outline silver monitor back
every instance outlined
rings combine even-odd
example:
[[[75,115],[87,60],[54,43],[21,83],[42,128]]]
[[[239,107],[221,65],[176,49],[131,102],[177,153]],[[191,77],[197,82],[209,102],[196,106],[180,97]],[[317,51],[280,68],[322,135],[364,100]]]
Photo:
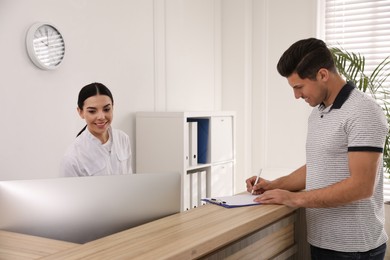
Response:
[[[151,174],[136,174],[104,176],[25,180],[0,181],[0,229],[78,243],[84,243],[166,216],[176,213],[180,211],[180,194],[181,180],[179,174],[167,173]]]

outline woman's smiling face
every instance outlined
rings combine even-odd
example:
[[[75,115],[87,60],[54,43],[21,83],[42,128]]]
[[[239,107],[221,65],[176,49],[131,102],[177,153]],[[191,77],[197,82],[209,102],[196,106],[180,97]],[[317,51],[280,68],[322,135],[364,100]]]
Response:
[[[111,124],[113,117],[113,106],[112,101],[110,97],[105,95],[96,95],[88,98],[84,101],[83,109],[78,108],[78,111],[81,118],[85,119],[88,129],[93,135],[99,139],[104,143],[108,140],[108,129]]]

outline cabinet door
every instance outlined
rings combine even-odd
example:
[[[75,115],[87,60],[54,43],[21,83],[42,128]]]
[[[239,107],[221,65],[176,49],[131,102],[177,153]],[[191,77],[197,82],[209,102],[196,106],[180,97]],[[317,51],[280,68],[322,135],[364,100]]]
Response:
[[[143,117],[137,118],[136,125],[136,173],[155,172],[181,172],[186,163],[184,149],[185,145],[184,140],[183,120],[175,118],[159,118]]]
[[[233,121],[232,117],[228,116],[212,117],[211,130],[211,158],[212,162],[219,162],[231,160],[233,159]]]
[[[233,195],[233,163],[231,162],[227,162],[229,163],[225,163],[212,166],[211,174],[210,179],[210,196],[212,197],[225,196],[229,196]]]

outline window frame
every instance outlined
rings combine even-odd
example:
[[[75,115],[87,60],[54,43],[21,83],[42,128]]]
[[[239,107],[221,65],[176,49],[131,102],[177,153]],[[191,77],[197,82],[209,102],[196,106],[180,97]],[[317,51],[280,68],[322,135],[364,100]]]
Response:
[[[378,42],[384,42],[384,46],[385,51],[381,51],[385,55],[376,55],[377,51],[373,48],[365,48],[371,51],[363,51],[358,48],[354,49],[346,47],[340,40],[340,45],[335,45],[333,41],[328,42],[327,39],[326,29],[327,21],[327,15],[326,2],[332,2],[341,1],[354,7],[358,7],[356,13],[358,13],[360,9],[358,8],[370,5],[374,6],[378,6],[382,5],[382,8],[388,13],[390,13],[390,0],[377,0],[373,1],[353,0],[317,0],[317,37],[323,40],[332,47],[340,47],[350,52],[359,53],[366,57],[372,57],[366,61],[368,69],[366,70],[368,75],[372,72],[372,68],[376,66],[387,57],[390,55],[390,33],[388,33],[388,37],[389,38]],[[390,180],[389,175],[390,169],[384,168],[384,201],[390,201]],[[371,14],[373,16],[380,16],[377,11],[374,11],[367,13],[361,12],[362,16],[367,17],[367,22],[357,19],[355,20],[360,22],[358,23],[370,25]],[[376,25],[381,28],[390,28],[390,14],[388,19],[378,19],[378,23]],[[343,32],[343,39],[351,39],[356,42],[361,40],[353,34],[347,34],[351,31],[346,30],[347,33]],[[348,23],[349,13],[340,25],[348,29],[353,28],[345,25]],[[373,30],[372,33],[374,39],[381,38],[380,34],[387,34],[382,32],[377,32]],[[390,91],[390,78],[388,78],[385,85]],[[345,8],[346,12],[354,12],[356,8]],[[364,35],[364,30],[360,31],[356,30],[357,34],[361,33]],[[333,26],[334,30],[336,31],[340,28]],[[332,19],[337,20],[340,16],[336,16]],[[365,42],[372,43],[371,39]],[[345,35],[351,35],[351,37],[345,37]],[[390,99],[385,99],[389,102],[390,102]],[[385,48],[389,48],[388,52]],[[382,43],[377,45],[382,46]],[[358,42],[355,47],[359,45]],[[384,4],[386,8],[383,8]],[[352,47],[355,44],[351,44]],[[364,44],[360,45],[364,47]],[[336,9],[340,6],[339,4]]]

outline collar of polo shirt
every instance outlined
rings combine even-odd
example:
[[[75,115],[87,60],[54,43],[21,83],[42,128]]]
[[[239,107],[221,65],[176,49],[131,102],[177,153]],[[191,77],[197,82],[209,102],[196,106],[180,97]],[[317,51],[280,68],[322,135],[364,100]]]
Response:
[[[350,94],[355,87],[355,84],[352,82],[348,81],[343,87],[338,94],[332,106],[331,107],[328,112],[333,109],[340,109],[345,102],[348,98]],[[324,110],[325,108],[325,107],[324,103],[321,103],[318,108],[320,110]]]

